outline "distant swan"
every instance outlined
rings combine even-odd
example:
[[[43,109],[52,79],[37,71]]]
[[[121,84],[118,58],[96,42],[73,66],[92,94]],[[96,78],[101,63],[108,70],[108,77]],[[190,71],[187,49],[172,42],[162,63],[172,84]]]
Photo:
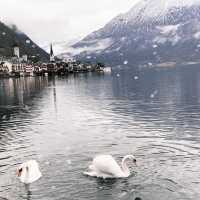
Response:
[[[39,167],[38,163],[34,160],[29,160],[31,161],[28,161],[20,165],[17,170],[17,176],[19,177],[20,181],[26,184],[29,184],[34,182],[39,179],[42,175],[39,169]]]
[[[93,159],[92,165],[89,166],[89,171],[83,173],[86,175],[94,177],[109,178],[122,178],[127,177],[130,175],[130,171],[127,165],[126,161],[131,160],[136,166],[136,160],[134,156],[132,155],[127,155],[122,159],[121,168],[115,160],[111,155],[99,155]]]

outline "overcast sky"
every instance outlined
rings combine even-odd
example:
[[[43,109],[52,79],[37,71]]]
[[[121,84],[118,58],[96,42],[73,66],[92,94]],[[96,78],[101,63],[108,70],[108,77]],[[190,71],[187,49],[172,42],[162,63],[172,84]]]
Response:
[[[41,45],[51,42],[62,41],[69,41],[80,38],[87,35],[89,33],[102,27],[106,23],[114,17],[120,13],[128,11],[138,0],[0,0],[0,15],[3,22],[10,23],[15,23],[20,29],[26,33],[36,42]]]

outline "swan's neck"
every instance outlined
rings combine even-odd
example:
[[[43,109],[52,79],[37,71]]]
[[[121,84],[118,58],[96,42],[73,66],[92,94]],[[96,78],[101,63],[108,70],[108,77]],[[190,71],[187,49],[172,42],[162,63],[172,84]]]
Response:
[[[26,179],[29,178],[29,172],[25,171],[27,170],[25,168],[23,174],[22,172],[22,177]]]
[[[130,175],[130,171],[128,167],[126,161],[130,158],[126,156],[122,159],[121,167],[122,165],[122,170],[124,174],[124,177],[128,177]]]
[[[30,169],[27,168],[27,166],[24,166],[22,172],[21,177],[20,175],[20,179],[23,181],[21,182],[27,182],[29,180],[30,176]]]

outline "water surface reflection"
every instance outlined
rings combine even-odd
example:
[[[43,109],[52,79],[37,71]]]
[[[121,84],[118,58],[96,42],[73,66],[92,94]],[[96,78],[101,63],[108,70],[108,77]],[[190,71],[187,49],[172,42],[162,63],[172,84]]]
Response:
[[[143,200],[171,200],[196,199],[200,198],[200,168],[199,164],[200,160],[200,128],[199,124],[200,114],[200,71],[196,69],[179,69],[142,71],[138,72],[131,71],[127,72],[121,71],[119,77],[115,71],[112,75],[82,74],[65,78],[37,78],[5,79],[0,81],[0,196],[9,199],[22,199],[59,200],[63,199],[78,200],[101,200],[105,199],[114,200],[118,199],[131,200],[139,197]],[[133,153],[137,157],[139,166],[133,169],[134,173],[128,179],[110,180],[104,180],[85,177],[82,173],[87,167],[92,157],[101,153],[111,153],[120,162],[123,155]],[[15,170],[18,163],[28,159],[36,159],[40,162],[43,178],[30,186],[28,190],[15,178]]]

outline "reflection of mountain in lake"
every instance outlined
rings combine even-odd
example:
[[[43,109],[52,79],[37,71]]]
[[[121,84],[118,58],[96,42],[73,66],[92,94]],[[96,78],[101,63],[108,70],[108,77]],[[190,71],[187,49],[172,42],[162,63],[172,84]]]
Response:
[[[190,68],[190,69],[182,67],[178,69],[157,71],[155,70],[149,70],[137,72],[133,72],[121,71],[119,78],[114,73],[113,84],[113,95],[122,103],[117,105],[113,105],[113,112],[117,115],[128,114],[120,117],[124,117],[124,121],[127,121],[127,125],[131,128],[133,126],[139,126],[136,130],[141,128],[141,126],[147,129],[143,134],[148,135],[148,127],[157,127],[154,132],[158,132],[163,135],[162,131],[168,132],[168,139],[174,137],[175,131],[178,138],[184,138],[186,141],[189,137],[193,137],[194,140],[199,141],[199,137],[196,133],[196,129],[198,126],[198,119],[200,115],[200,78],[199,80],[200,74],[198,68]],[[137,75],[138,79],[136,81],[133,77]],[[173,127],[169,127],[169,124],[174,124]],[[141,125],[145,120],[145,126]],[[123,106],[125,101],[127,106]],[[141,135],[137,136],[141,138]],[[188,131],[190,132],[188,136]]]

